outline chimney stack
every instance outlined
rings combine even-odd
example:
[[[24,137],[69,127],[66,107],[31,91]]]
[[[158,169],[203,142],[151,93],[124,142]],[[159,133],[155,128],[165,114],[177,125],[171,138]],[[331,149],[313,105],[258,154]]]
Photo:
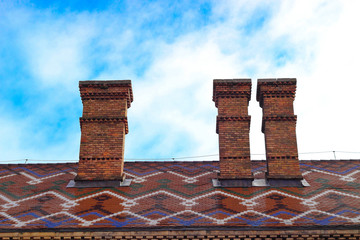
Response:
[[[124,150],[125,136],[128,132],[127,114],[127,110],[133,100],[132,89],[130,80],[115,80],[111,81],[79,81],[80,92],[83,105],[83,113],[80,119],[81,133],[80,154],[79,158],[78,171],[75,181],[120,181],[124,180],[124,175],[123,171],[124,163]]]
[[[265,136],[267,167],[267,179],[270,185],[277,186],[301,186],[302,175],[301,175],[299,163],[296,135],[296,122],[297,118],[294,114],[293,105],[296,89],[296,78],[281,78],[279,79],[258,79],[257,90],[257,100],[262,108],[263,112],[262,131]]]
[[[216,131],[219,135],[220,172],[219,179],[221,186],[226,187],[250,187],[252,183],[253,177],[251,172],[250,151],[249,135],[250,125],[250,117],[248,114],[248,106],[251,95],[251,79],[215,79],[213,82],[213,100],[218,110],[217,122],[216,127]]]

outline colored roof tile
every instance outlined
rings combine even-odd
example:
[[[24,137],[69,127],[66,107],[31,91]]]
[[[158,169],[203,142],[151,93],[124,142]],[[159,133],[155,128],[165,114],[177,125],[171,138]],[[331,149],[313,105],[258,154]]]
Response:
[[[300,161],[302,174],[310,186],[301,188],[289,187],[214,188],[211,180],[217,177],[218,162],[125,162],[125,172],[128,178],[133,178],[130,187],[108,188],[66,188],[69,181],[75,178],[78,165],[73,163],[61,164],[26,164],[0,165],[0,229],[42,229],[121,228],[188,227],[269,227],[344,226],[360,226],[360,159],[349,161]],[[255,161],[252,167],[255,178],[264,178],[265,162]]]

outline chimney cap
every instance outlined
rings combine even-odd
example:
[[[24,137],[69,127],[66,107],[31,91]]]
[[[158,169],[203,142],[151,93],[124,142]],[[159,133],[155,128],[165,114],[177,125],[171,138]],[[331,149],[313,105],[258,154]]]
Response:
[[[251,79],[249,78],[245,79],[215,79],[213,80],[214,86],[217,85],[215,86],[222,85],[236,85],[238,84],[247,85],[251,84]]]
[[[130,85],[131,87],[131,80],[82,80],[84,81],[79,81],[79,86],[96,85]]]
[[[272,85],[277,84],[292,85],[296,84],[296,78],[267,78],[263,79],[258,79],[258,85]]]

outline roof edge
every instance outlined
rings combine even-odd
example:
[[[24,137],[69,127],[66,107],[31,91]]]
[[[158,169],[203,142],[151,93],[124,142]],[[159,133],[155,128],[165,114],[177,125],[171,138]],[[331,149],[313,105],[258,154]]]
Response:
[[[197,231],[201,230],[208,231],[220,231],[224,230],[231,231],[277,231],[282,230],[286,231],[307,230],[356,230],[360,231],[360,224],[355,225],[330,225],[326,226],[322,225],[300,226],[278,227],[274,226],[274,227],[257,227],[221,226],[213,226],[209,227],[203,226],[194,226],[190,227],[180,226],[178,227],[174,226],[152,227],[135,227],[107,228],[48,228],[28,229],[24,228],[18,229],[0,229],[0,233],[9,232],[73,232],[129,232],[133,231],[142,232],[169,231],[191,231],[195,230]]]

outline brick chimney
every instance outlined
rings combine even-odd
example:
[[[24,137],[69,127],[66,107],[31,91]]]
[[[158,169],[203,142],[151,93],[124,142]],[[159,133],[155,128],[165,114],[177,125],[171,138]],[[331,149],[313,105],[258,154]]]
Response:
[[[262,131],[265,136],[267,167],[267,179],[270,185],[300,186],[302,177],[299,165],[297,144],[296,135],[296,122],[297,118],[294,114],[293,105],[296,89],[296,78],[282,78],[280,79],[258,79],[257,90],[257,100],[262,108],[263,112]]]
[[[248,106],[251,95],[251,79],[215,79],[213,82],[213,100],[218,111],[216,131],[219,135],[220,172],[219,179],[221,186],[242,186],[246,187],[251,185],[253,178],[251,171],[249,134],[250,126],[250,117],[248,114]]]
[[[130,80],[116,80],[112,81],[79,81],[80,92],[83,105],[83,114],[80,119],[81,133],[80,154],[79,158],[78,173],[74,181],[90,180],[95,181],[113,181],[118,180],[122,181],[124,177],[123,169],[124,165],[124,150],[125,136],[128,132],[127,114],[127,110],[133,100],[132,89]]]

